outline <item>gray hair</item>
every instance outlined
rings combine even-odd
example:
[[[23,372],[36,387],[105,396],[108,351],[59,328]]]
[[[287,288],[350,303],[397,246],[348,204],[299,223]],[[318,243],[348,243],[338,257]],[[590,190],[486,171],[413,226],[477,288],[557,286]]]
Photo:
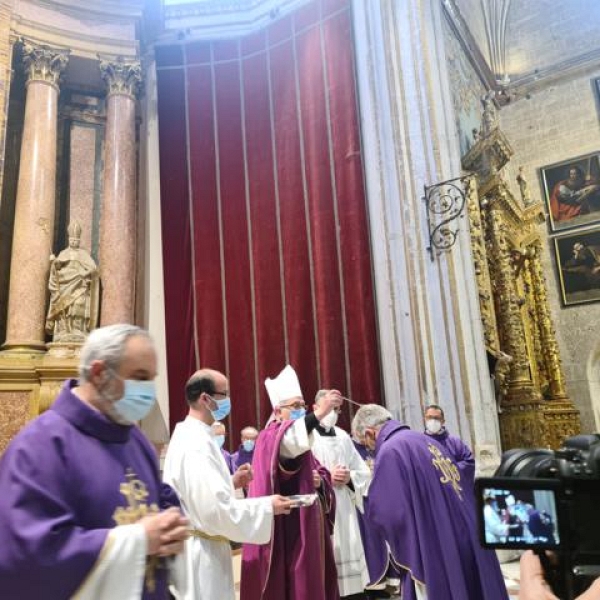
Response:
[[[330,390],[326,389],[322,389],[317,392],[317,393],[314,400],[314,403],[317,404],[321,398],[327,394]]]
[[[129,338],[135,336],[142,336],[151,339],[149,333],[145,330],[139,327],[128,324],[117,324],[95,329],[90,333],[81,351],[80,356],[79,373],[80,381],[89,381],[90,369],[91,364],[97,360],[104,361],[107,367],[118,370],[124,351],[125,346]]]
[[[246,433],[252,432],[252,433],[256,432],[257,434],[259,433],[258,429],[253,426],[246,426],[241,430],[240,434],[243,435]]]
[[[364,437],[365,429],[368,428],[378,428],[386,422],[394,418],[392,414],[382,406],[375,404],[368,404],[361,407],[356,413],[352,422],[352,431],[354,435],[361,439]]]

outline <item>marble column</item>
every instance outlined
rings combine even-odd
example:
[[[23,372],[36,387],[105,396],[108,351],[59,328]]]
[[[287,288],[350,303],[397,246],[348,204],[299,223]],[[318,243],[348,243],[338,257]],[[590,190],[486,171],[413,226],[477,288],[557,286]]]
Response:
[[[141,69],[139,61],[117,60],[113,62],[101,61],[100,66],[101,74],[107,85],[107,95],[103,195],[101,211],[99,259],[102,287],[101,326],[117,323],[132,323],[134,319],[136,252],[136,176],[136,96],[141,80]]]
[[[422,199],[424,187],[462,175],[455,125],[444,44],[442,3],[437,0],[380,0],[353,0],[353,22],[365,170],[386,406],[399,418],[418,430],[422,428],[423,406],[431,402],[443,405],[449,430],[473,445],[480,471],[490,471],[499,461],[499,433],[495,416],[496,406],[487,365],[478,294],[468,231],[462,227],[453,249],[431,261],[426,249],[429,244],[426,213]]]
[[[57,117],[60,76],[68,61],[68,51],[33,45],[25,42],[23,46],[23,59],[27,76],[27,89],[13,237],[5,351],[44,351],[44,333],[46,296],[49,268],[49,257],[52,252],[55,215],[55,192],[57,149]]]

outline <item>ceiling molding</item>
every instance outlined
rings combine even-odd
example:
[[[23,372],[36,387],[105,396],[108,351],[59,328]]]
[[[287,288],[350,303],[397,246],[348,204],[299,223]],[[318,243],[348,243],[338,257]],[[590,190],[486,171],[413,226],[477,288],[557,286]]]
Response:
[[[487,89],[497,90],[499,87],[496,82],[495,76],[468,27],[454,0],[441,0],[444,11],[449,23],[467,58],[471,64],[484,87]]]
[[[164,31],[157,41],[159,43],[171,43],[175,40],[181,40],[182,31],[186,40],[193,39],[212,39],[238,37],[246,35],[264,27],[275,20],[280,18],[307,3],[309,0],[249,0],[245,1],[237,0],[209,0],[211,1],[168,6],[164,6]]]
[[[86,0],[29,0],[29,3],[53,10],[79,18],[90,18],[90,16],[101,18],[108,21],[139,19],[142,17],[144,9],[144,0],[104,0],[93,2]]]

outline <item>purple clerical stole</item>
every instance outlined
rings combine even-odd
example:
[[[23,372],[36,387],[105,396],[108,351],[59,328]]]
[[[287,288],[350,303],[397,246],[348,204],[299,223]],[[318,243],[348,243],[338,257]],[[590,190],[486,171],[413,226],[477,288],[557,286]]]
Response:
[[[95,566],[110,530],[117,525],[137,522],[145,511],[153,512],[179,503],[171,489],[160,482],[156,454],[138,427],[118,425],[80,400],[71,390],[78,383],[72,380],[66,382],[52,407],[24,428],[9,445],[0,462],[0,596],[7,599],[34,600],[45,598],[56,600],[68,599],[73,595]],[[167,599],[167,569],[162,559],[149,559],[147,563],[143,600],[163,600]]]

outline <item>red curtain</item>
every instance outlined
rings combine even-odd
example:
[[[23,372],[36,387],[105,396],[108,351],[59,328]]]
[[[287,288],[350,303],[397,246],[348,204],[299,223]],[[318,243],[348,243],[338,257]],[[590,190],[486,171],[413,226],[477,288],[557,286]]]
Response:
[[[183,386],[191,373],[201,366],[219,369],[229,376],[233,407],[228,424],[236,445],[241,427],[264,424],[271,410],[263,383],[267,376],[275,377],[288,361],[298,372],[305,398],[310,402],[318,389],[335,387],[361,403],[381,401],[381,384],[366,204],[363,182],[349,0],[320,0],[308,4],[257,33],[237,40],[192,42],[156,48],[164,274],[171,427],[186,414]],[[348,425],[348,411],[341,422]]]

